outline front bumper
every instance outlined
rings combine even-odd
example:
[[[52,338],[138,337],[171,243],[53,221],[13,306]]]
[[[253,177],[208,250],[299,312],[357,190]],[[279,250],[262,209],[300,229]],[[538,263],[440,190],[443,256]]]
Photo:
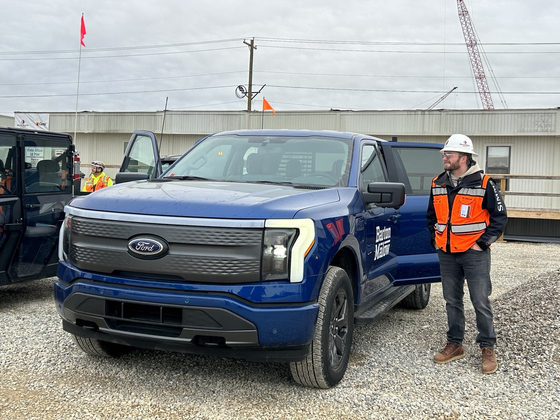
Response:
[[[132,287],[122,284],[106,282],[106,278],[82,278],[74,278],[69,284],[60,280],[55,282],[54,289],[56,307],[63,320],[63,328],[72,334],[136,347],[201,354],[213,354],[250,360],[283,361],[294,361],[303,359],[306,355],[314,333],[318,310],[318,302],[265,304],[251,302],[229,293],[209,292]]]

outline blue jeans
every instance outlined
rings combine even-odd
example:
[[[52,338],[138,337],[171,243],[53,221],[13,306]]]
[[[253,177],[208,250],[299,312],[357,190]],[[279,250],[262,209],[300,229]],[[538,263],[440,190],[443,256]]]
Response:
[[[464,337],[465,325],[464,307],[463,303],[465,278],[468,286],[471,301],[475,311],[478,334],[475,341],[482,347],[493,349],[496,341],[496,335],[494,330],[492,309],[489,297],[492,289],[490,277],[490,249],[483,251],[470,250],[460,253],[448,253],[438,250],[442,281],[443,295],[446,302],[446,308],[448,324],[447,340],[456,345],[461,345]]]

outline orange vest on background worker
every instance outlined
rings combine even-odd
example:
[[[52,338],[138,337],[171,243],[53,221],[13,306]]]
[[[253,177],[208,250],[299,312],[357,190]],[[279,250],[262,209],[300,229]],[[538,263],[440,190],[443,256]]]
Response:
[[[83,191],[91,192],[113,185],[112,179],[103,173],[97,177],[91,175],[86,181]]]
[[[450,210],[447,187],[435,185],[436,177],[432,181],[433,204],[437,219],[435,227],[435,241],[437,248],[446,251],[448,243],[450,252],[466,252],[478,240],[485,231],[489,223],[490,217],[488,211],[482,207],[488,181],[490,177],[484,174],[481,185],[464,187],[459,190],[454,199],[450,214]]]

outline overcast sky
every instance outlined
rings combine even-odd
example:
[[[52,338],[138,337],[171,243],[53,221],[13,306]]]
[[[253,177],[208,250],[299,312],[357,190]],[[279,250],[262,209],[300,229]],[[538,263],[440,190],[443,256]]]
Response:
[[[482,108],[460,24],[456,0],[273,0],[27,0],[23,2],[0,0],[0,113],[10,115],[16,111],[40,112],[75,111],[77,91],[79,111],[146,111],[163,110],[168,97],[168,110],[247,110],[247,100],[236,97],[236,87],[242,85],[247,89],[249,74],[249,47],[243,43],[254,38],[253,90],[257,91],[266,85],[253,100],[252,110],[262,110],[262,96],[277,110],[326,110],[427,109],[452,88],[457,87],[437,108],[460,109]],[[486,75],[495,109],[560,107],[560,6],[556,0],[464,0],[478,37]],[[87,32],[80,55],[80,19],[83,12]]]

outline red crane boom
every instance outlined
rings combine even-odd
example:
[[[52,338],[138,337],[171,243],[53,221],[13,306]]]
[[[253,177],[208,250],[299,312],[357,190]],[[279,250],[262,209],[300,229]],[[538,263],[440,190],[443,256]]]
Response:
[[[479,51],[474,29],[466,6],[462,0],[457,0],[458,13],[470,60],[475,79],[482,103],[483,109],[494,109],[493,103]]]

